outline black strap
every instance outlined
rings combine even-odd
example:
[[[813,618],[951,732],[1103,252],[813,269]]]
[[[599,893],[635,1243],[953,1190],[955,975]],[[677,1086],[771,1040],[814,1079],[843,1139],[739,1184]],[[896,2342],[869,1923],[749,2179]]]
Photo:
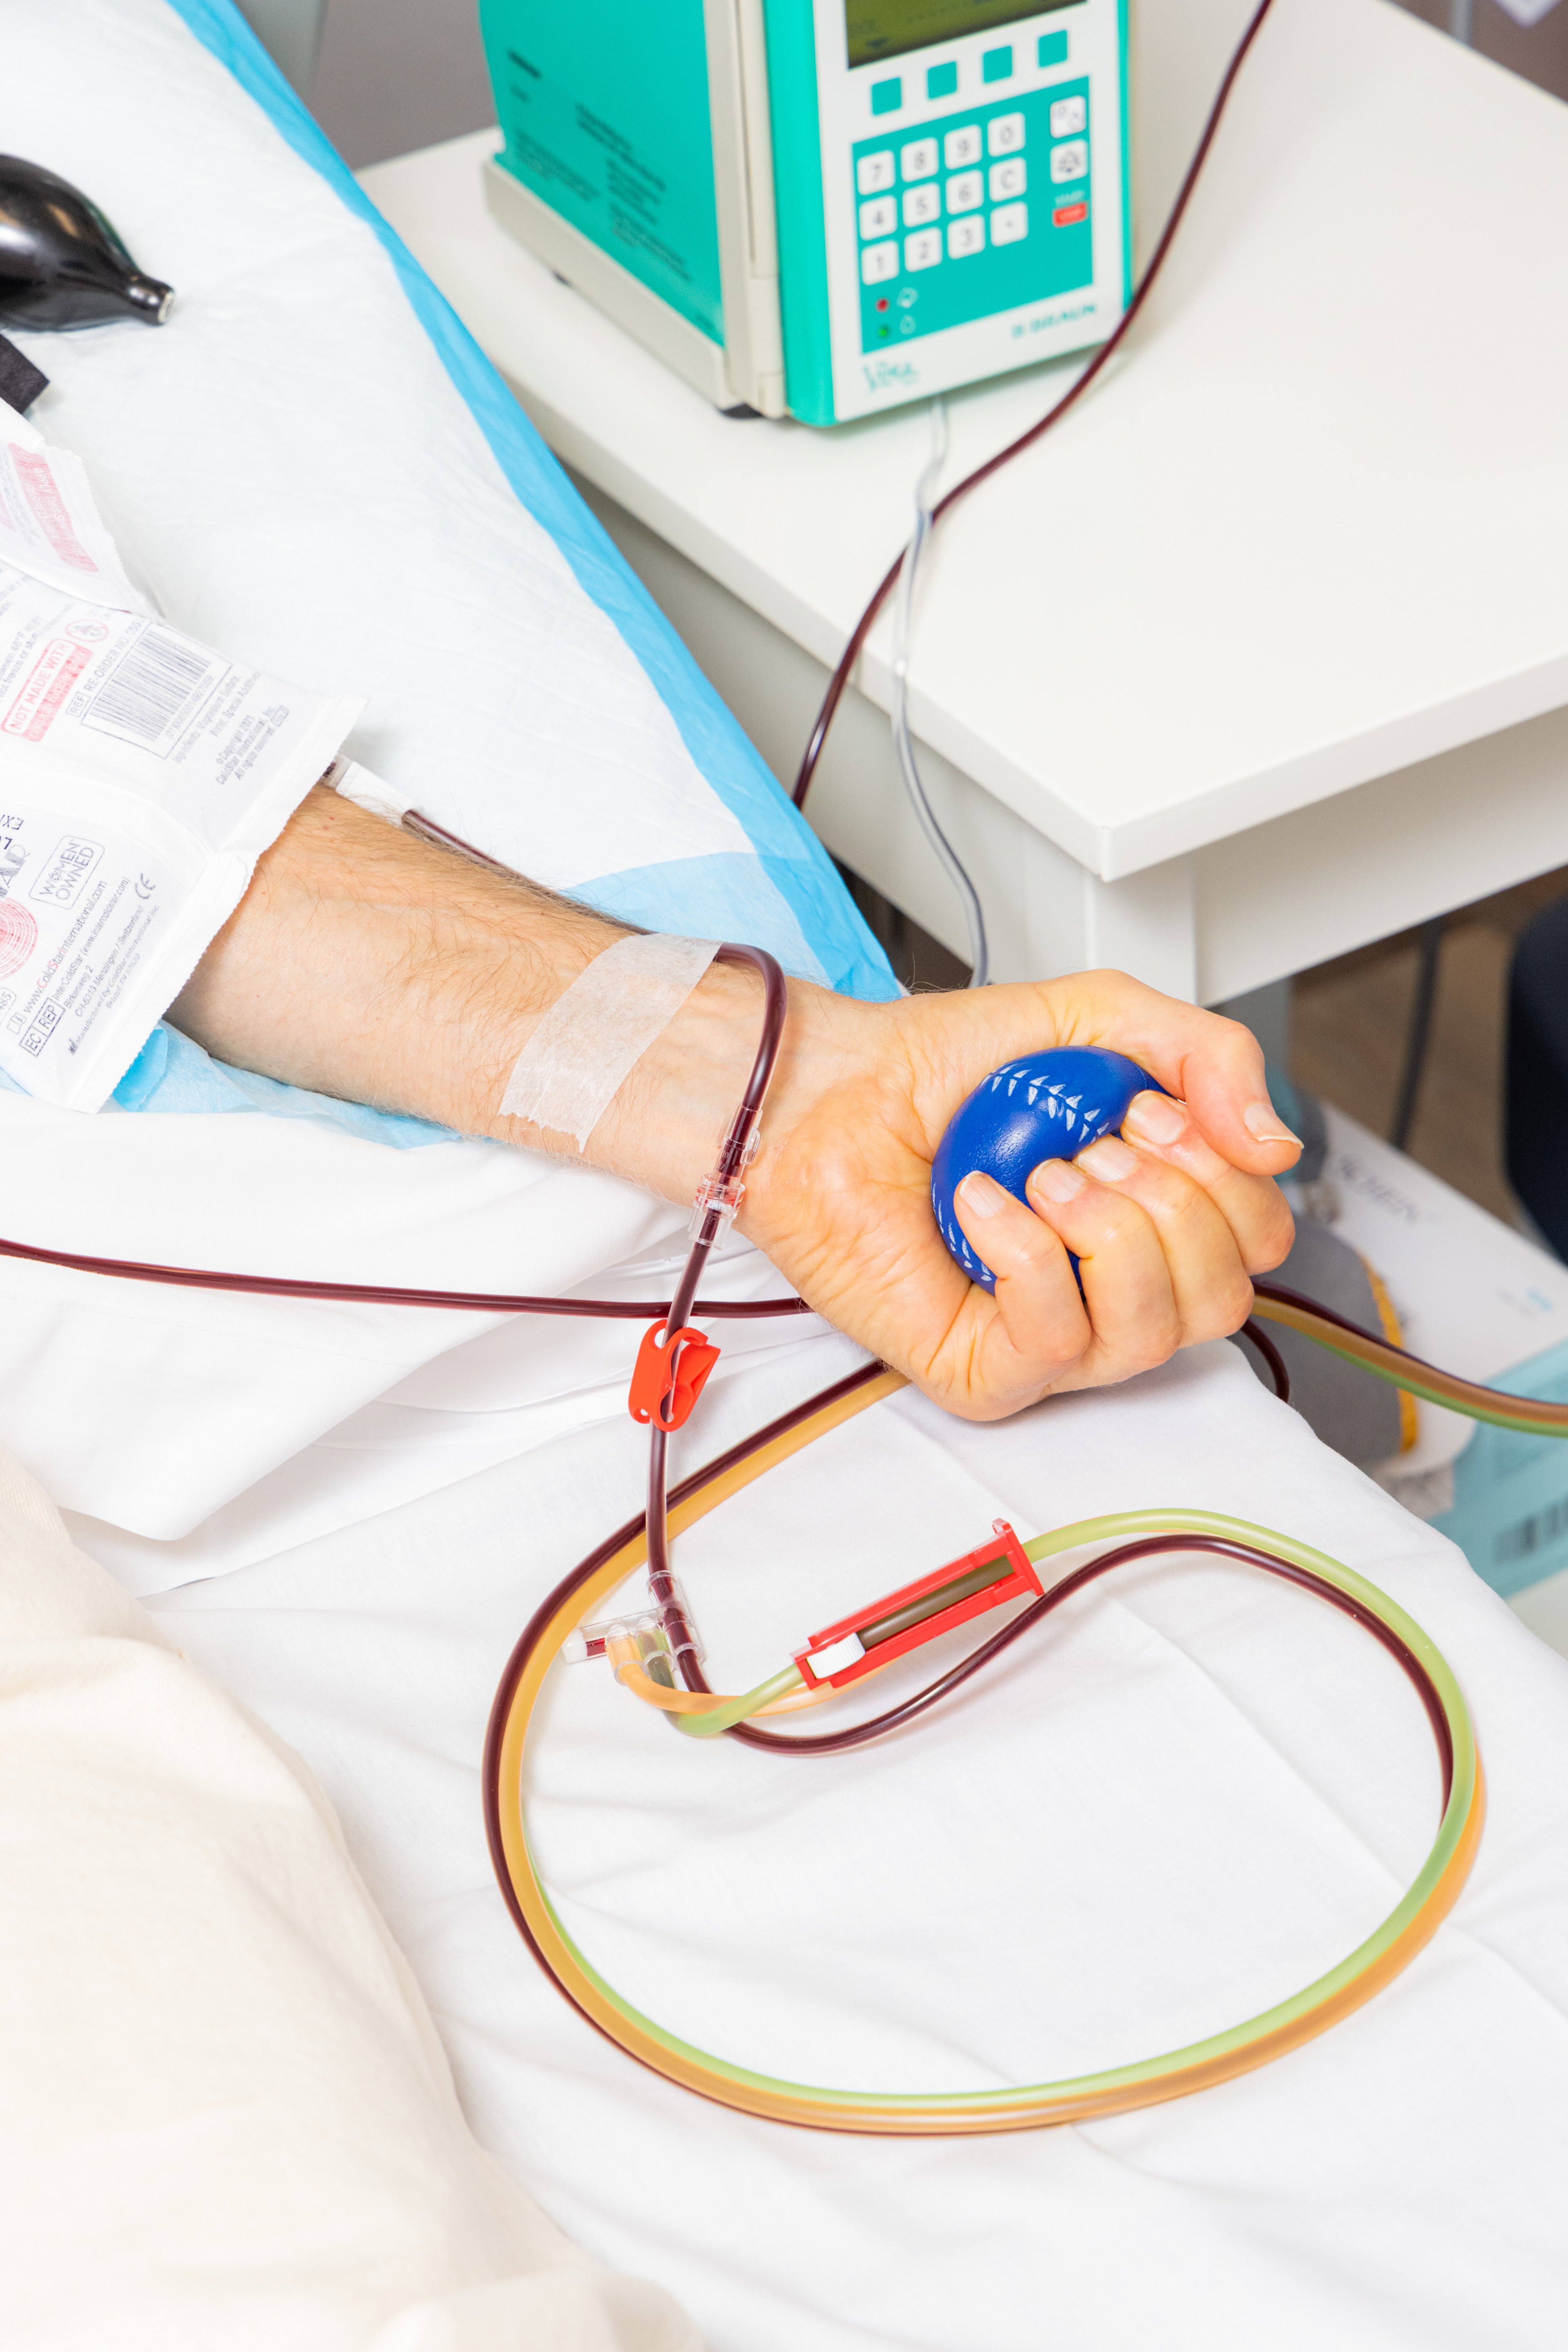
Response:
[[[27,359],[22,352],[4,336],[0,336],[0,399],[17,413],[25,413],[48,383],[49,379]]]

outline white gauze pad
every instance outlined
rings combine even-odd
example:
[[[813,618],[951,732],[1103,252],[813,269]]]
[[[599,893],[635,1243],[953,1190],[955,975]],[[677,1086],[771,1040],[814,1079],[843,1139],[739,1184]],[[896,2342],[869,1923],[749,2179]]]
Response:
[[[712,962],[719,942],[656,934],[625,937],[599,955],[546,1013],[514,1066],[500,1105],[501,1114],[574,1137],[580,1152],[628,1074],[680,1009]]]

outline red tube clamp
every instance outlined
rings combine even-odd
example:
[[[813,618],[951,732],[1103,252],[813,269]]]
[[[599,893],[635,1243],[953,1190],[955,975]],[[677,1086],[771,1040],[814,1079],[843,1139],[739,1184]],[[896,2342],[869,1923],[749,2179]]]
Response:
[[[1041,1597],[1042,1586],[1011,1525],[998,1519],[993,1540],[811,1636],[794,1661],[808,1686],[845,1687],[889,1661],[931,1641],[973,1617],[1025,1594]]]
[[[634,1420],[672,1433],[686,1421],[720,1353],[720,1349],[692,1326],[667,1334],[664,1323],[656,1323],[646,1331],[639,1349],[629,1393],[629,1409]]]

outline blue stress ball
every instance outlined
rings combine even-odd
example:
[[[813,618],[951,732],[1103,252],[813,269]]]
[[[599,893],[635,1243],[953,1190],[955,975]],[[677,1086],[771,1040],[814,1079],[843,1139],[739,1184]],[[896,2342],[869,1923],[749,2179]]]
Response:
[[[1071,1159],[1103,1136],[1118,1132],[1134,1096],[1145,1090],[1163,1091],[1153,1077],[1125,1055],[1099,1047],[1061,1047],[1011,1062],[989,1075],[964,1102],[946,1129],[932,1164],[932,1201],[938,1229],[952,1256],[973,1281],[994,1292],[995,1276],[970,1246],[954,1213],[954,1192],[968,1173],[980,1169],[1024,1202],[1028,1175],[1046,1159]]]

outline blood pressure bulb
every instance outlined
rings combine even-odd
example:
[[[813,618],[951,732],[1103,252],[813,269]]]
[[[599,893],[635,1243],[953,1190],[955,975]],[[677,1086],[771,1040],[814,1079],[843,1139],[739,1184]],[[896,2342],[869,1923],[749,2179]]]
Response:
[[[970,1246],[955,1214],[954,1193],[966,1176],[979,1169],[1023,1202],[1029,1173],[1045,1160],[1074,1157],[1101,1137],[1119,1131],[1134,1097],[1145,1090],[1162,1091],[1147,1073],[1125,1055],[1099,1047],[1061,1047],[1012,1061],[987,1076],[962,1105],[945,1132],[932,1165],[932,1202],[939,1231],[952,1256],[974,1282],[994,1291],[995,1276]]]
[[[162,324],[174,299],[172,288],[141,273],[112,226],[91,202],[60,175],[16,156],[0,156],[0,326],[49,330],[78,329],[130,316]]]

